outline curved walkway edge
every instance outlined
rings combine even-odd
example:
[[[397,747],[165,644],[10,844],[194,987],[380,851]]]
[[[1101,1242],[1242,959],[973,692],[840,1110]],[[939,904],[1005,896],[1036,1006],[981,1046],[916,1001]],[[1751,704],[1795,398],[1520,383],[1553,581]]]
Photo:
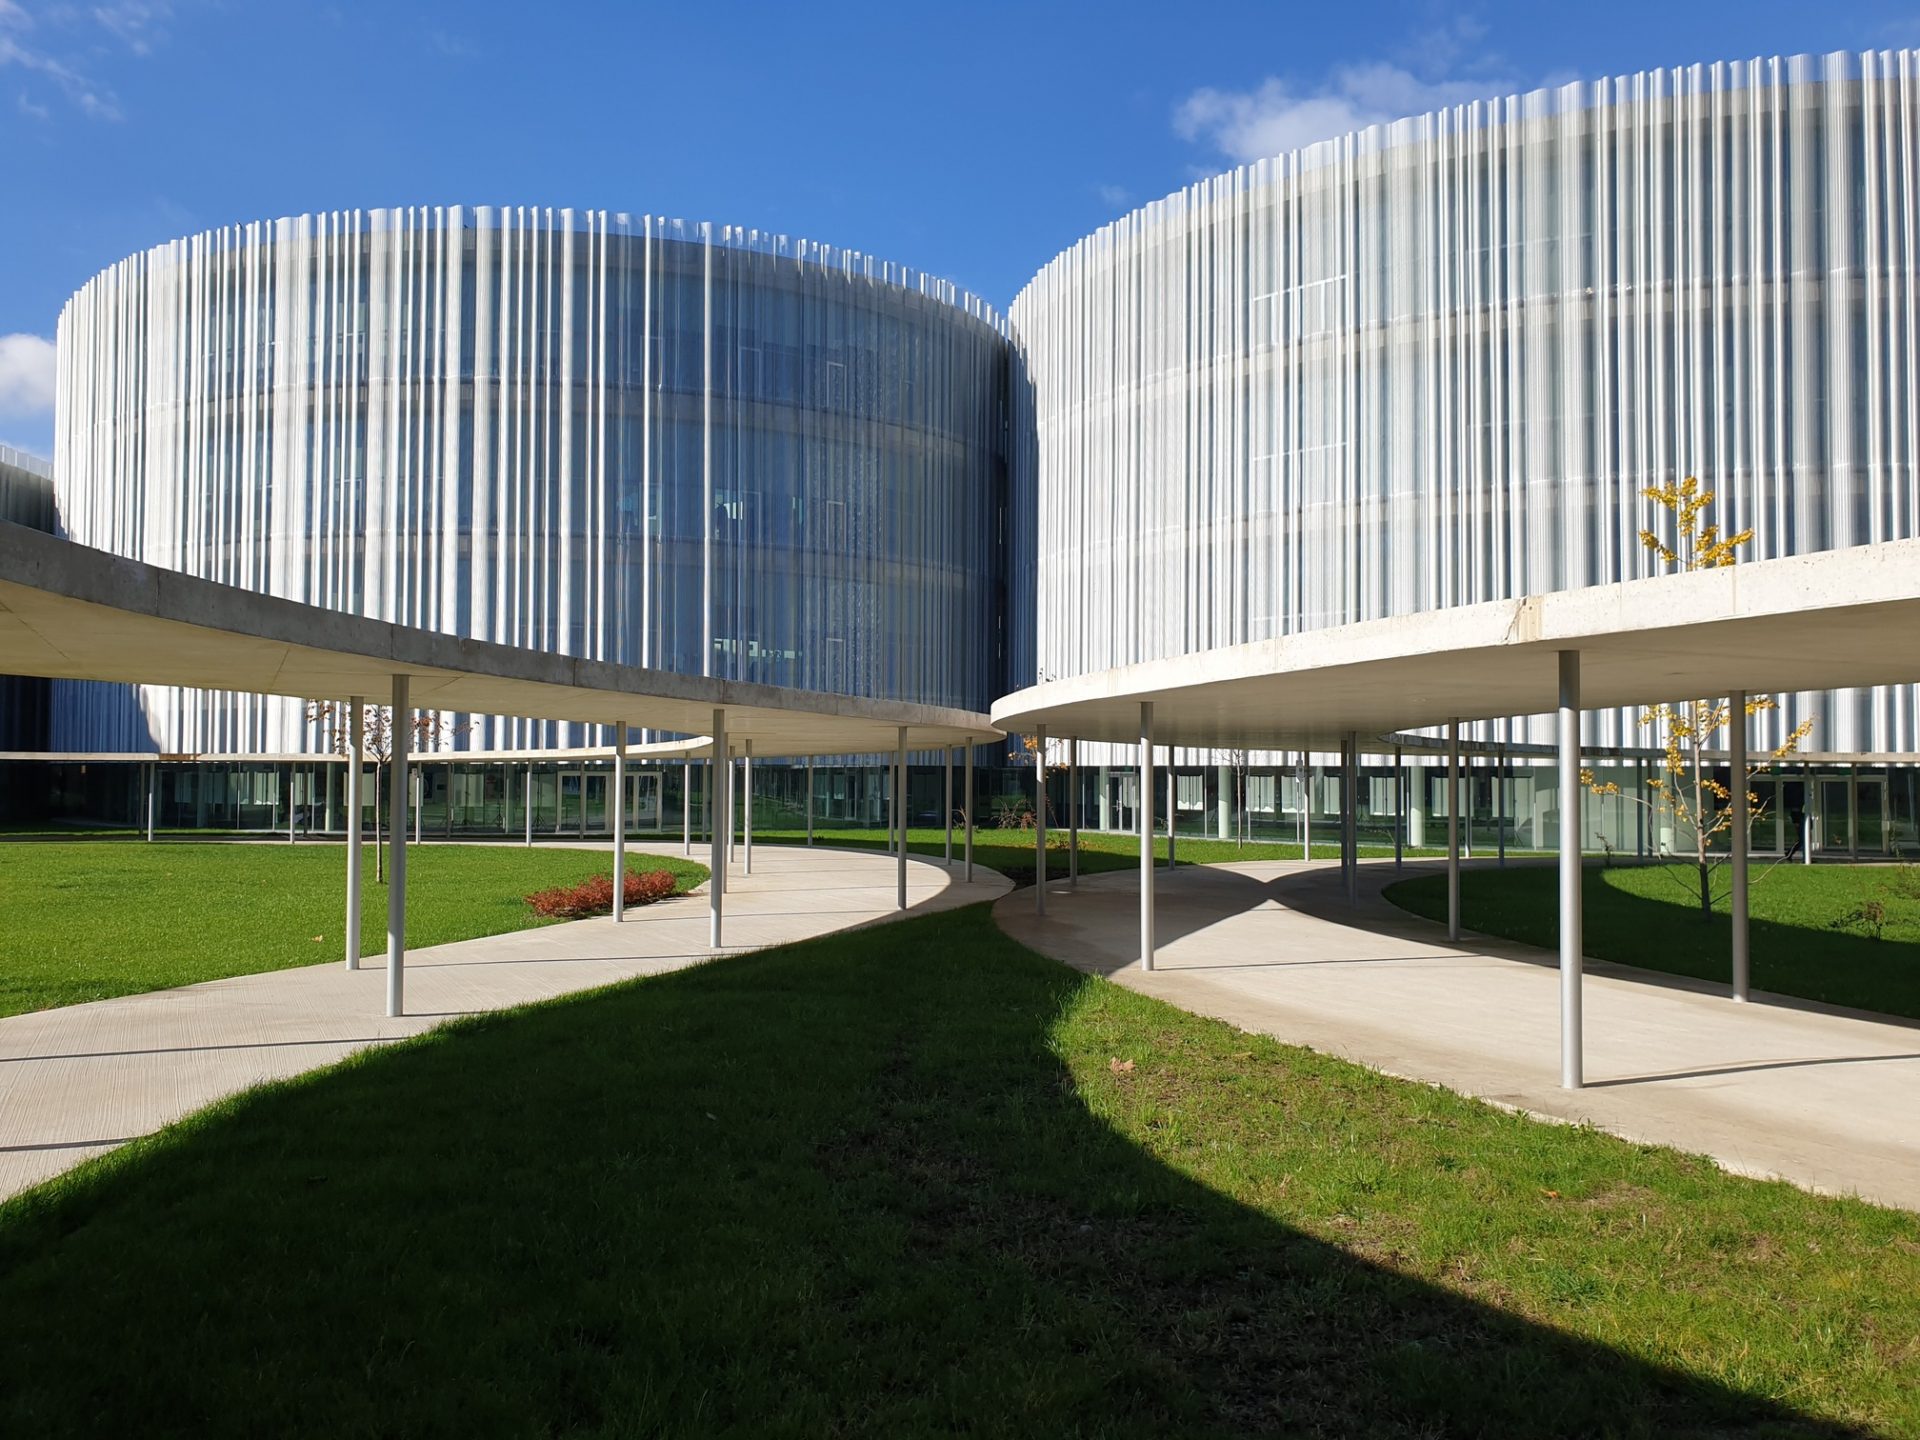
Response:
[[[706,889],[630,912],[621,926],[604,917],[411,950],[407,957],[409,1015],[389,1020],[384,1012],[385,956],[366,958],[357,972],[335,963],[243,976],[0,1019],[0,1199],[253,1085],[319,1068],[366,1047],[416,1035],[448,1020],[688,967],[707,960],[996,898],[1010,888],[1006,878],[976,863],[973,883],[961,881],[961,867],[909,856],[907,911],[896,911],[896,860],[883,852],[771,845],[756,846],[753,876],[734,868],[726,895],[727,947],[709,950]]]
[[[1390,862],[1362,863],[1357,906],[1340,894],[1337,865],[1268,862],[1183,868],[1157,877],[1158,964],[1150,975],[1138,965],[1138,876],[1116,872],[1049,887],[1047,916],[1037,916],[1027,891],[1002,898],[994,913],[1003,930],[1038,951],[1198,1014],[1548,1119],[1589,1124],[1630,1140],[1705,1154],[1730,1171],[1920,1210],[1920,1131],[1913,1099],[1920,1091],[1920,1024],[1772,995],[1741,1006],[1701,982],[1589,959],[1584,1000],[1589,1088],[1568,1092],[1557,1085],[1558,975],[1550,952],[1472,934],[1450,945],[1442,927],[1394,907],[1379,892],[1399,876]]]

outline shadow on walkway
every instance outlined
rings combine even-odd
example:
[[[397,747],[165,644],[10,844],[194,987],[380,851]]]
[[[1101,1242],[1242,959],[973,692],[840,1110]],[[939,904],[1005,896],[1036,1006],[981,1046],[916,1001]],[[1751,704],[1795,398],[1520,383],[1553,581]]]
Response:
[[[984,907],[739,958],[460,1026],[252,1095],[0,1208],[0,1429],[10,1433],[651,1433],[1164,1435],[1169,1433],[1839,1435],[1782,1407],[1634,1359],[1378,1266],[1230,1200],[1161,1165],[1089,1111],[1055,1048],[1056,1029],[1090,982],[999,937]]]

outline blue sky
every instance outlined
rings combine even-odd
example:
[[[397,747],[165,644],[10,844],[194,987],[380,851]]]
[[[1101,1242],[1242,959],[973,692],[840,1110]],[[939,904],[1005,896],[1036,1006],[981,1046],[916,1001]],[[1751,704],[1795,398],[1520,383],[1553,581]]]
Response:
[[[1429,3],[1268,4],[1109,0],[1103,4],[583,4],[135,0],[70,3],[0,0],[0,442],[51,453],[51,336],[66,296],[106,264],[154,243],[224,223],[344,207],[453,202],[602,207],[760,226],[856,248],[947,276],[1002,307],[1050,256],[1114,215],[1249,157],[1452,101],[1656,66],[1769,54],[1920,44],[1920,4],[1622,1],[1602,7]]]

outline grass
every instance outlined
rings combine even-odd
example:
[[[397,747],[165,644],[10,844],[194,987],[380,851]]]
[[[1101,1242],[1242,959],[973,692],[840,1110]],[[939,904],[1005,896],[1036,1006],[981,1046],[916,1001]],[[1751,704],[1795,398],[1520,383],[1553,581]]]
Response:
[[[1756,989],[1920,1019],[1920,876],[1904,867],[1781,865],[1756,874],[1750,892],[1749,929],[1752,983]],[[1584,950],[1591,957],[1722,982],[1730,977],[1730,931],[1724,899],[1710,920],[1699,914],[1695,872],[1686,866],[1589,867],[1583,875]],[[1558,944],[1557,872],[1551,867],[1526,866],[1506,870],[1467,868],[1461,875],[1461,923],[1471,930],[1550,948]],[[1445,876],[1422,876],[1387,887],[1386,898],[1415,913],[1444,921],[1446,910]],[[1837,929],[1836,922],[1870,900],[1885,906],[1883,938],[1872,939],[1858,924]]]
[[[1034,831],[1027,828],[990,828],[975,831],[975,859],[1022,886],[1033,884],[1036,872]],[[1298,842],[1249,842],[1245,844],[1181,835],[1176,843],[1176,858],[1179,864],[1206,864],[1300,859]],[[1131,834],[1080,832],[1080,873],[1089,874],[1132,868],[1139,864],[1139,839]],[[871,829],[815,829],[817,845],[885,850],[889,845],[884,831]],[[909,827],[909,853],[938,857],[945,855],[945,832],[940,828]],[[1050,829],[1049,874],[1064,877],[1068,861],[1065,828]],[[805,829],[755,830],[755,843],[804,844]],[[1338,857],[1337,845],[1315,843],[1312,848],[1315,859],[1330,859]],[[1408,857],[1441,856],[1444,850],[1407,848]],[[1391,855],[1392,848],[1361,845],[1361,855]],[[1153,853],[1164,863],[1167,849],[1164,833],[1155,843]],[[953,843],[956,859],[963,854],[963,836],[956,830]]]
[[[0,1433],[71,1434],[1134,1435],[1253,1433],[1715,1436],[1920,1432],[1920,1217],[1729,1176],[1702,1160],[1526,1118],[1205,1021],[1033,955],[974,907],[712,964],[452,1027],[226,1103],[0,1207]]]
[[[0,894],[6,897],[6,925],[0,928],[0,1015],[338,959],[343,955],[345,852],[341,846],[93,842],[0,844]],[[522,901],[537,888],[581,880],[608,869],[611,857],[578,850],[428,844],[409,848],[408,937],[410,946],[423,946],[555,923],[535,916]],[[384,953],[388,888],[375,882],[372,846],[366,849],[361,933],[363,954]],[[670,869],[685,890],[705,879],[706,867],[675,857],[629,855],[629,869]]]

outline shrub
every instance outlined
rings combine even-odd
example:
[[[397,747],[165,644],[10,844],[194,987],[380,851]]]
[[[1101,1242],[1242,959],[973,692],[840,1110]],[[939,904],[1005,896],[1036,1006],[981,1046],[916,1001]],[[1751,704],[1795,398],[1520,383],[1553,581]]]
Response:
[[[575,885],[556,887],[535,892],[526,897],[526,902],[537,914],[552,918],[575,919],[611,913],[613,906],[613,881],[610,874],[599,874]],[[674,876],[665,869],[641,873],[628,873],[625,878],[625,904],[630,907],[649,904],[672,896],[676,888]]]
[[[1875,941],[1882,939],[1887,916],[1885,904],[1876,900],[1867,900],[1848,913],[1830,922],[1830,929],[1859,929]]]

